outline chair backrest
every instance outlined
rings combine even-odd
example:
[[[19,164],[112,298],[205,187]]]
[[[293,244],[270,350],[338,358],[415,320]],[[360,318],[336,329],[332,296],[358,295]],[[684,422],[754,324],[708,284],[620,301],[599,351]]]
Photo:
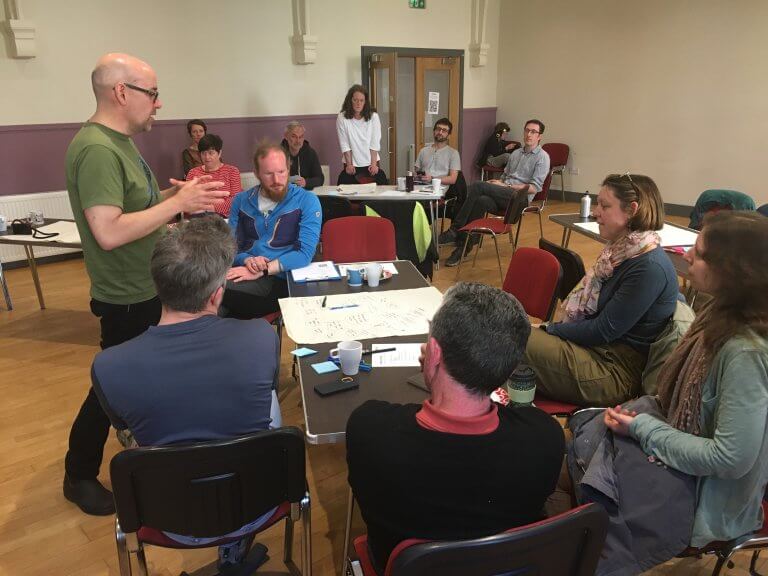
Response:
[[[267,430],[239,438],[176,446],[134,448],[119,453],[111,460],[110,471],[117,515],[122,530],[127,533],[146,527],[196,537],[216,537],[236,530],[284,502],[299,503],[306,491],[304,434],[297,428],[287,427],[274,430]]]
[[[332,196],[319,196],[318,198],[320,202],[322,211],[322,222],[324,223],[337,218],[351,216],[353,211],[349,199]]]
[[[393,260],[397,259],[394,226],[388,219],[370,216],[352,216],[343,218],[338,218],[325,223],[322,228],[323,248],[323,258],[337,262],[354,262],[380,260]]]
[[[504,533],[484,538],[460,541],[415,543],[410,546],[407,540],[396,547],[390,558],[385,572],[386,576],[420,576],[424,574],[439,574],[443,576],[484,576],[538,574],[550,576],[585,576],[594,574],[605,539],[609,516],[600,505],[591,503],[539,522],[513,529]]]
[[[586,273],[583,261],[579,254],[569,249],[560,246],[541,237],[539,243],[539,248],[544,250],[554,255],[559,262],[562,270],[562,276],[558,293],[558,297],[562,300],[564,300]]]
[[[545,180],[540,191],[535,195],[532,201],[540,204],[543,209],[544,204],[545,205],[548,195],[552,179],[552,175],[551,170]]]
[[[550,319],[555,305],[562,273],[560,265],[556,257],[547,251],[530,247],[521,247],[516,250],[511,258],[503,286],[503,290],[515,296],[520,302],[527,314],[545,321]]]
[[[542,145],[542,149],[547,152],[550,158],[550,168],[552,169],[561,167],[566,165],[569,157],[569,147],[567,144],[559,143],[546,143]]]

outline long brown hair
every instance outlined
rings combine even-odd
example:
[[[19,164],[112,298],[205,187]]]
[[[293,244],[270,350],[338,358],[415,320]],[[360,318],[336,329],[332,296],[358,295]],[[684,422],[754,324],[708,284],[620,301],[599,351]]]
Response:
[[[750,330],[763,337],[768,336],[768,218],[756,212],[721,211],[706,216],[702,230],[704,249],[700,256],[708,265],[715,280],[712,307],[704,334],[706,347],[714,353],[730,338]]]
[[[355,84],[349,88],[343,103],[341,111],[344,115],[345,118],[350,119],[354,117],[354,112],[352,104],[353,95],[358,92],[362,93],[365,98],[365,103],[361,113],[362,117],[365,121],[369,121],[371,119],[372,113],[368,91],[365,87],[359,84]]]

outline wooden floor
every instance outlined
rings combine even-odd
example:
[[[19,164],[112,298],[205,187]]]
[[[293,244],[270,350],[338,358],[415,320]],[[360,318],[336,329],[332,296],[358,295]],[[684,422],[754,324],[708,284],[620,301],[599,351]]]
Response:
[[[40,273],[48,309],[40,311],[29,272],[26,268],[6,272],[15,309],[11,312],[0,311],[0,418],[0,576],[118,575],[113,517],[89,517],[65,500],[61,491],[63,462],[70,425],[89,387],[89,366],[98,349],[99,324],[89,311],[89,282],[81,259],[40,266]],[[347,489],[344,444],[307,447],[312,505],[313,574],[323,576],[339,573]],[[213,573],[214,550],[187,552],[149,548],[147,554],[152,574],[177,576],[182,570],[202,576]],[[291,379],[288,352],[294,344],[284,339],[281,391],[281,405],[285,424],[303,426],[297,384]],[[474,270],[469,263],[462,268],[462,279],[500,285],[493,243],[485,243]],[[673,561],[648,573],[652,574],[704,575],[711,571],[713,559]],[[272,558],[258,574],[286,574],[281,558],[281,527],[274,527],[259,539],[269,547]],[[580,253],[589,265],[601,249],[599,244],[574,233],[570,246]],[[527,216],[520,241],[523,246],[536,246],[539,235],[535,216]],[[455,282],[456,269],[442,268],[435,275],[434,284],[443,291]],[[547,214],[574,212],[578,206],[553,202],[547,209]],[[545,221],[545,237],[559,243],[562,229]],[[730,574],[747,574],[746,553],[739,555],[737,565]],[[106,446],[105,463],[120,449],[113,435]],[[506,267],[512,252],[510,244],[501,239],[502,263]],[[101,480],[109,486],[107,465],[102,468]],[[364,526],[358,518],[355,531],[362,534]],[[295,543],[295,557],[299,559],[298,536]]]

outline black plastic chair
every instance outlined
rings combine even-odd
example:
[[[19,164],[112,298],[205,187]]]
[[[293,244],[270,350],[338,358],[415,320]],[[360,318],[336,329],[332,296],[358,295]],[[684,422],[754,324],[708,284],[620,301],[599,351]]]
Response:
[[[304,434],[296,427],[263,431],[240,438],[178,446],[135,448],[118,453],[111,461],[110,470],[117,515],[115,532],[121,576],[131,576],[130,554],[135,552],[142,575],[148,575],[143,546],[147,544],[178,549],[212,547],[238,540],[244,536],[222,538],[204,545],[185,545],[172,540],[164,532],[201,538],[214,538],[234,532],[277,506],[269,521],[252,532],[260,532],[285,518],[284,561],[292,574],[302,575],[292,559],[293,528],[296,520],[303,519],[302,571],[311,576],[311,535],[310,500],[306,482]]]
[[[322,211],[322,222],[324,223],[336,218],[347,217],[353,215],[353,209],[349,199],[331,196],[319,196],[318,198],[320,202]]]
[[[540,238],[539,243],[539,248],[553,254],[559,261],[562,271],[562,277],[558,292],[558,298],[564,300],[578,283],[585,276],[585,268],[582,260],[578,253],[549,241],[544,238]]]
[[[552,576],[591,576],[595,571],[606,535],[609,516],[599,504],[587,504],[546,520],[512,529],[503,533],[483,538],[455,541],[406,540],[398,545],[391,554],[384,572],[385,576],[421,576],[425,574],[439,574],[443,576],[487,576],[537,574]],[[367,535],[355,539],[355,546],[365,576],[376,575],[368,556]]]

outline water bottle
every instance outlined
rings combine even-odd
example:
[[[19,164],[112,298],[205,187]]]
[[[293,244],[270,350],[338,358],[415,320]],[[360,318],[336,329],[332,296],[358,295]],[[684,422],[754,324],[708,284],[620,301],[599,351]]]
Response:
[[[406,191],[411,193],[414,189],[414,177],[412,172],[408,170],[406,177]]]
[[[532,405],[534,399],[536,386],[536,379],[534,371],[527,364],[520,364],[511,375],[508,385],[508,391],[510,399],[510,407],[528,406]]]
[[[586,219],[590,217],[591,205],[591,199],[588,189],[584,194],[580,202],[580,217]]]

